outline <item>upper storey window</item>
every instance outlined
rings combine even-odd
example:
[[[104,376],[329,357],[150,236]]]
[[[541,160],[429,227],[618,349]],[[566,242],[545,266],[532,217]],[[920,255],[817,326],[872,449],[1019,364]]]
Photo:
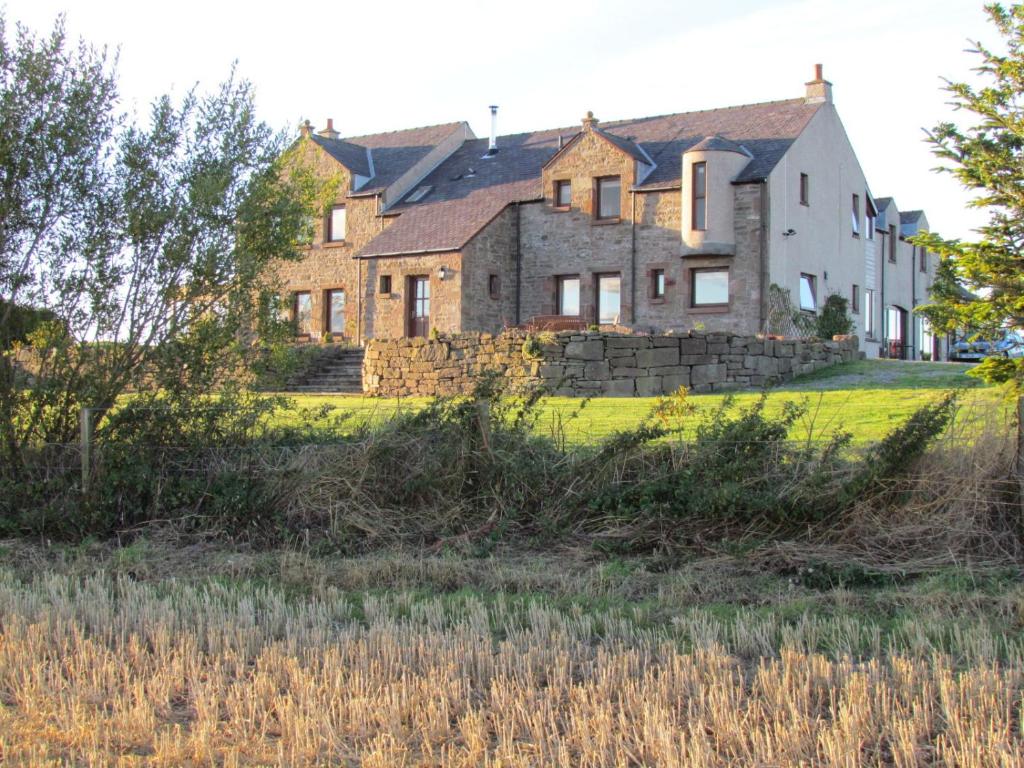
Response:
[[[693,163],[692,170],[692,188],[693,192],[692,225],[693,230],[705,230],[707,226],[707,183],[706,162]]]
[[[859,238],[860,230],[860,196],[857,194],[852,194],[852,208],[851,213],[852,235]]]
[[[799,200],[802,205],[809,205],[809,176],[805,173],[800,173],[799,194]]]
[[[329,220],[328,237],[328,242],[340,242],[346,240],[346,208],[343,204],[332,208]]]
[[[562,209],[569,209],[571,205],[571,182],[567,180],[554,181],[554,207]]]
[[[596,218],[600,220],[609,220],[618,219],[621,214],[621,189],[620,176],[598,178],[596,182]]]

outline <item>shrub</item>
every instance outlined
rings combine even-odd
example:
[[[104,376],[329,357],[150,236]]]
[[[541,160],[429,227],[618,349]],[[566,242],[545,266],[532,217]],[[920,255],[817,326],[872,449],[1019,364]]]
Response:
[[[838,335],[846,335],[852,333],[855,327],[854,323],[848,312],[848,300],[836,293],[830,293],[826,299],[816,320],[815,334],[820,338],[829,340]]]

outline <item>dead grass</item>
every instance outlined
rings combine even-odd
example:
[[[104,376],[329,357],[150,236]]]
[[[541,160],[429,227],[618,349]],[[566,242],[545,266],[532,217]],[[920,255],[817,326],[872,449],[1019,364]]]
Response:
[[[850,614],[786,616],[744,608],[727,620],[704,608],[684,608],[666,624],[652,623],[648,604],[593,610],[495,594],[423,597],[412,592],[352,594],[327,586],[293,599],[276,587],[234,586],[208,579],[193,585],[165,579],[142,583],[129,577],[45,575],[24,582],[8,572],[0,574],[0,756],[6,765],[169,765],[561,766],[890,765],[1021,766],[1024,640],[979,620],[954,628],[911,616],[887,628]]]

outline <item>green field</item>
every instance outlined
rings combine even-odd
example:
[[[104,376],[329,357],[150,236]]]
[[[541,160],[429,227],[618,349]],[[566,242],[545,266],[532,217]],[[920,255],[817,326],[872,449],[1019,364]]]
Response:
[[[768,412],[780,410],[785,402],[805,403],[808,414],[794,427],[793,439],[822,438],[841,428],[850,432],[857,443],[879,439],[926,401],[950,389],[963,389],[961,420],[972,421],[1001,403],[1002,392],[966,375],[971,366],[964,364],[866,360],[834,366],[769,390]],[[543,433],[563,432],[569,443],[594,442],[615,432],[635,427],[651,410],[657,398],[594,398],[586,401],[576,398],[554,397],[544,399],[536,428]],[[293,408],[277,416],[284,424],[310,418],[309,412],[325,405],[334,406],[333,414],[347,414],[353,423],[386,418],[399,409],[419,408],[427,401],[422,398],[394,399],[331,395],[295,395]],[[702,414],[711,413],[722,404],[725,394],[689,395],[697,410],[689,421],[695,428]],[[761,395],[758,391],[743,391],[732,395],[737,405],[751,404]]]

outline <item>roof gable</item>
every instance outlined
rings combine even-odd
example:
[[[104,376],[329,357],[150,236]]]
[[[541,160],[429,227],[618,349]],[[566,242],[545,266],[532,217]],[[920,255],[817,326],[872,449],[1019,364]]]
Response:
[[[369,178],[373,175],[368,148],[340,139],[333,139],[311,134],[310,139],[319,146],[333,158],[354,174]]]

